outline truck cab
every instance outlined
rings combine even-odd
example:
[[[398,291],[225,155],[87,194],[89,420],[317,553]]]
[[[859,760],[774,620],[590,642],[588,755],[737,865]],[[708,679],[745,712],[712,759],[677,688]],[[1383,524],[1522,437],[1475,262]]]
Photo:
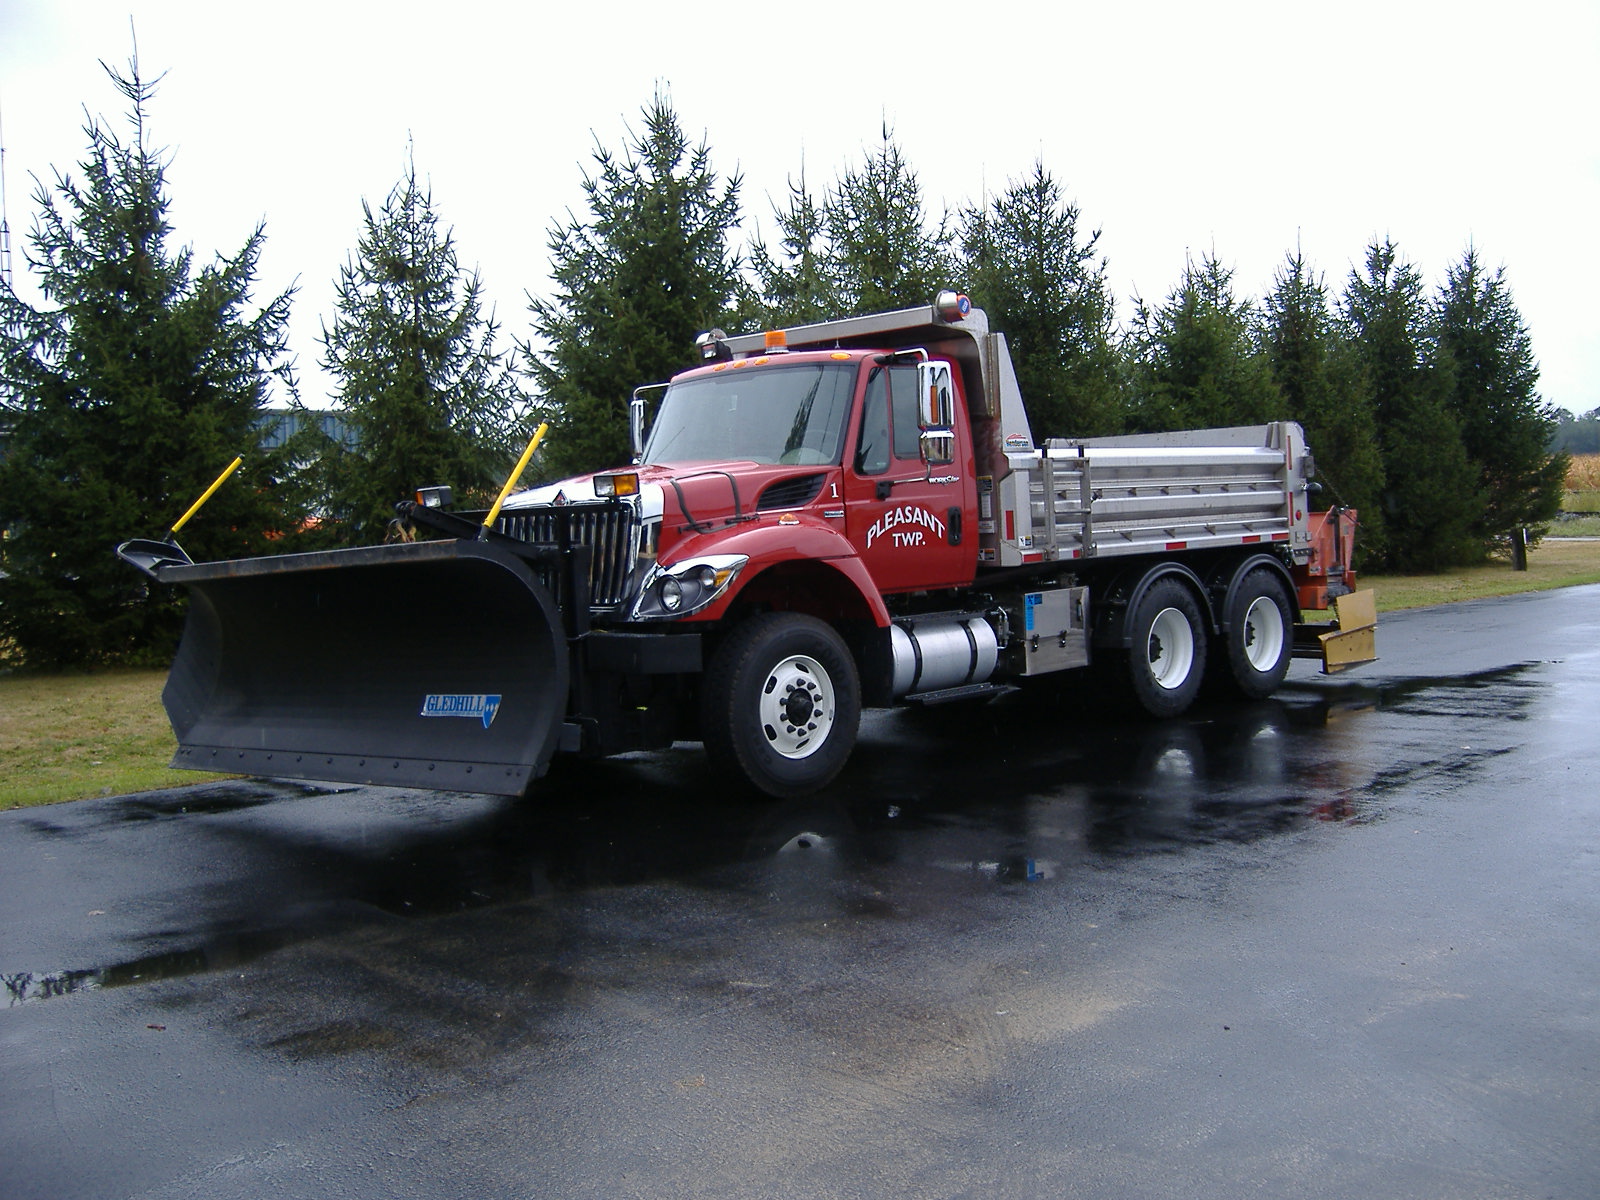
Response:
[[[641,484],[659,475],[667,487],[662,507],[702,525],[750,516],[754,524],[811,524],[843,536],[881,595],[971,584],[978,559],[972,512],[977,502],[973,451],[964,398],[947,362],[869,351],[769,352],[701,367],[676,377],[663,397],[640,456]],[[664,561],[673,556],[678,540],[699,531],[669,521],[663,527],[659,553]],[[940,403],[919,403],[925,393],[943,387]]]
[[[756,561],[740,564],[734,585],[785,561],[832,564],[870,594],[868,609],[881,597],[970,586],[979,565],[979,488],[975,432],[983,427],[968,406],[968,384],[949,332],[954,329],[967,346],[987,329],[962,298],[947,296],[943,307],[843,321],[734,339],[714,332],[700,340],[703,363],[672,378],[646,420],[646,387],[633,398],[634,467],[538,488],[511,498],[507,514],[626,495],[639,514],[638,553],[656,564],[650,583],[664,584],[678,562],[715,555],[718,546],[758,546]],[[718,620],[727,605],[659,607],[647,596],[621,617]],[[777,528],[783,536],[764,539],[758,531]]]

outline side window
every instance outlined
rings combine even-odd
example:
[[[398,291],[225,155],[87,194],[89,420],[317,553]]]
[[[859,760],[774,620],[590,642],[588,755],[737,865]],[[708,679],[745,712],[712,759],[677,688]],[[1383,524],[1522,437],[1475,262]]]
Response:
[[[856,470],[863,475],[881,474],[888,469],[890,457],[889,395],[888,372],[881,367],[873,370],[868,380],[856,456]]]
[[[920,460],[918,397],[918,384],[916,366],[894,366],[889,370],[890,380],[894,454],[897,459]]]

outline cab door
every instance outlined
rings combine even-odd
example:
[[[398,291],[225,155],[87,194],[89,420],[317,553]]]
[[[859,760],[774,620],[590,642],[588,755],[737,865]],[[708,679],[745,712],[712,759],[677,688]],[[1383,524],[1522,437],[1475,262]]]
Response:
[[[844,471],[848,534],[880,591],[888,593],[970,584],[977,562],[977,531],[972,516],[977,497],[968,435],[956,433],[954,461],[928,463],[923,450],[923,424],[919,417],[920,386],[916,362],[896,362],[868,366],[850,457]],[[955,398],[951,398],[950,426],[959,431],[966,427]]]

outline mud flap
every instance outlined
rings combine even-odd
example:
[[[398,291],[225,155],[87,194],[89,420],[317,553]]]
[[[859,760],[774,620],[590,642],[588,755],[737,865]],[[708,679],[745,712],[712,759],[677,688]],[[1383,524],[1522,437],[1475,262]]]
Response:
[[[1347,668],[1376,660],[1376,634],[1377,616],[1374,592],[1369,589],[1340,596],[1334,600],[1335,621],[1329,623],[1296,625],[1295,656],[1320,659],[1324,674],[1331,674]]]
[[[544,771],[559,741],[568,694],[567,647],[557,606],[526,557],[485,542],[457,539],[214,563],[157,565],[151,574],[191,592],[189,621],[162,698],[180,745],[172,766],[246,774],[518,795]]]

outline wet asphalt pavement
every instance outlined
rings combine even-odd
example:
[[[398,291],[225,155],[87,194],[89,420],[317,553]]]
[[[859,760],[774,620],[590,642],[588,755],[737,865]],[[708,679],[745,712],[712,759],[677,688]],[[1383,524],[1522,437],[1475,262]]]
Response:
[[[869,715],[852,767],[821,799],[766,807],[735,802],[707,775],[696,747],[558,770],[529,801],[243,781],[0,814],[0,1197],[1185,1197],[1595,1197],[1600,1186],[1600,587],[1391,615],[1379,629],[1380,664],[1330,679],[1299,663],[1278,698],[1157,725],[1115,725],[1061,695],[1027,693],[969,715]]]

